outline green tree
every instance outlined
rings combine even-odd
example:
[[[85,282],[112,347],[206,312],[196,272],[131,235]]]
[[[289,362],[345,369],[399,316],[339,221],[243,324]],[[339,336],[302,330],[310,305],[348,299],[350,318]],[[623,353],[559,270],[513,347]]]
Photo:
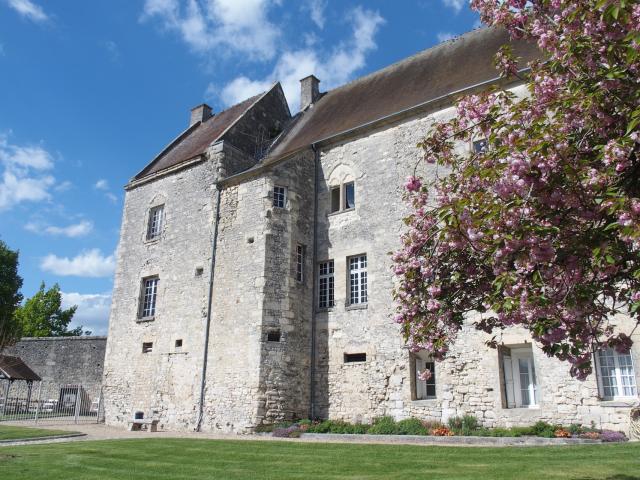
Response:
[[[77,306],[73,306],[66,310],[62,310],[61,305],[62,301],[60,288],[57,283],[48,290],[45,290],[45,283],[42,281],[39,291],[32,297],[27,300],[24,305],[16,308],[15,316],[20,327],[22,336],[28,337],[66,336],[83,335],[83,327],[80,326],[72,330],[68,330],[68,326],[77,310]]]
[[[15,342],[20,337],[20,330],[14,315],[15,311],[19,306],[23,296],[19,292],[23,282],[21,277],[18,274],[18,251],[11,251],[4,242],[0,241],[0,352],[7,346]]]

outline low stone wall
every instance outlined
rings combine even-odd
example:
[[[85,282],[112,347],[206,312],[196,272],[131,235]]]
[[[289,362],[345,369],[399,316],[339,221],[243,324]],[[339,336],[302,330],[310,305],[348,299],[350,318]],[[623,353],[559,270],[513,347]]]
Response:
[[[44,383],[51,384],[81,384],[87,389],[99,388],[102,382],[106,341],[107,337],[101,336],[80,336],[76,337],[58,337],[24,338],[14,346],[6,348],[3,353],[19,357],[36,373],[41,377]]]

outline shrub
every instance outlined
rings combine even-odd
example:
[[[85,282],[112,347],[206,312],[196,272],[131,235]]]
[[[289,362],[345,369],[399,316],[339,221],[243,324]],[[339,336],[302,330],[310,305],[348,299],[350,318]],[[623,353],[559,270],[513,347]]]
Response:
[[[444,427],[437,428],[431,431],[431,435],[438,436],[454,436],[454,432],[452,431],[448,428],[443,426]]]
[[[570,432],[562,428],[559,428],[555,430],[554,435],[557,438],[569,438],[573,435]]]
[[[582,425],[578,424],[572,424],[566,429],[573,435],[579,435],[586,432],[585,428]]]
[[[600,439],[604,442],[623,442],[628,440],[625,434],[621,432],[619,432],[608,430],[603,430],[600,435]]]
[[[593,431],[588,431],[586,432],[581,434],[580,437],[581,438],[596,440],[600,439],[600,433]]]
[[[428,435],[429,431],[421,421],[415,418],[409,418],[397,422],[396,427],[396,433],[400,435]]]
[[[532,434],[539,437],[554,438],[556,429],[556,427],[546,422],[542,421],[537,421],[531,428]]]
[[[480,427],[480,425],[476,417],[472,415],[465,415],[462,417],[451,417],[448,422],[449,428],[457,434],[468,435],[473,435],[476,430]]]
[[[368,430],[369,435],[370,434],[384,435],[395,434],[396,432],[396,422],[392,417],[386,416],[385,417],[381,417],[375,420],[372,425]]]
[[[328,420],[326,420],[319,423],[314,423],[310,425],[307,429],[307,432],[312,433],[328,433],[331,427],[332,422]]]

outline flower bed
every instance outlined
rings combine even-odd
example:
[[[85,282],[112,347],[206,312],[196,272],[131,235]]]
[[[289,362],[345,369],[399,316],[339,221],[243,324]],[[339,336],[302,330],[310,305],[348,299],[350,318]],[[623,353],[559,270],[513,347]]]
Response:
[[[575,424],[565,427],[540,421],[531,426],[522,426],[507,428],[490,428],[482,427],[476,418],[470,415],[450,418],[446,426],[436,422],[428,422],[413,418],[405,419],[397,422],[391,417],[380,417],[371,424],[353,424],[341,421],[326,420],[322,421],[316,421],[304,420],[276,425],[265,425],[258,428],[256,432],[271,432],[273,436],[285,438],[299,438],[303,433],[326,434],[357,434],[380,435],[403,435],[447,437],[453,436],[492,437],[534,437],[568,439],[573,438],[592,440],[600,440],[604,442],[616,442],[627,441],[625,434],[621,432],[596,429],[593,425],[589,427]]]

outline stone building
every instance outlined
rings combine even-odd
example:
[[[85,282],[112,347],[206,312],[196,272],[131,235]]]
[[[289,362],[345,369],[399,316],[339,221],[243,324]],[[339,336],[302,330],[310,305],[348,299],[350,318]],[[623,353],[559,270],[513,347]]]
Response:
[[[504,333],[499,351],[485,347],[485,336],[468,324],[446,361],[434,365],[427,355],[409,353],[393,320],[391,252],[398,247],[405,207],[402,201],[402,185],[421,157],[416,145],[434,120],[452,116],[455,97],[500,83],[492,63],[493,54],[508,40],[503,31],[481,29],[440,45],[326,93],[320,93],[319,82],[313,75],[301,80],[301,110],[292,117],[280,85],[217,114],[204,104],[192,110],[190,126],[127,184],[105,364],[106,422],[124,425],[137,410],[159,419],[161,428],[246,432],[260,424],[295,418],[315,417],[367,422],[380,415],[442,420],[454,415],[475,414],[486,426],[526,424],[539,420],[561,423],[580,423],[627,430],[629,409],[638,399],[633,364],[639,362],[640,346],[629,357],[604,351],[599,357],[598,373],[582,383],[569,377],[567,365],[546,357],[525,332],[515,329]],[[515,42],[514,51],[526,60],[538,55],[533,46]],[[416,373],[429,367],[435,373],[429,382],[420,381]],[[419,165],[423,176],[434,177],[436,167]],[[522,93],[522,85],[502,85]]]

